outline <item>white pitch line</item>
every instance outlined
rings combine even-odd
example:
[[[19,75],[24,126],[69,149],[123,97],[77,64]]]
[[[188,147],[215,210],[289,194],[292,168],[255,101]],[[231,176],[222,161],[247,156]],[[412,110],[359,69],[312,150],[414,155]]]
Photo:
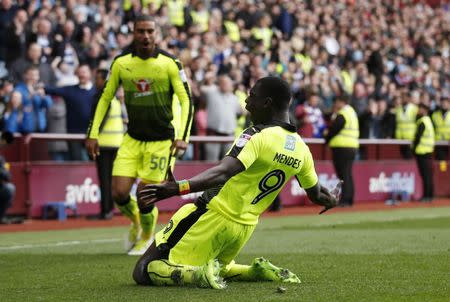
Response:
[[[43,244],[28,244],[22,245],[4,246],[0,246],[0,251],[7,251],[24,249],[43,248],[53,247],[68,246],[87,244],[109,243],[118,242],[123,240],[115,238],[111,238],[109,239],[98,239],[94,240],[76,241],[62,241],[53,243]]]

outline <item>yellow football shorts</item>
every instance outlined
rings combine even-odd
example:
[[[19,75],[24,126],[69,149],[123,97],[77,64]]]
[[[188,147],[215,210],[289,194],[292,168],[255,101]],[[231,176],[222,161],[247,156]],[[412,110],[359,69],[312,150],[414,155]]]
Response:
[[[170,156],[170,148],[172,144],[172,140],[148,142],[136,140],[126,134],[120,147],[114,162],[112,176],[122,176],[135,178],[139,178],[145,182],[154,183],[162,182],[165,178],[167,173],[167,169],[170,165],[173,168],[175,157]]]
[[[250,237],[255,229],[255,225],[244,225],[230,220],[221,214],[213,210],[190,203],[183,206],[177,211],[164,229],[157,233],[155,237],[156,245],[163,255],[166,253],[167,259],[172,263],[199,266],[205,264],[212,259],[218,259],[222,264],[227,265],[236,257]]]

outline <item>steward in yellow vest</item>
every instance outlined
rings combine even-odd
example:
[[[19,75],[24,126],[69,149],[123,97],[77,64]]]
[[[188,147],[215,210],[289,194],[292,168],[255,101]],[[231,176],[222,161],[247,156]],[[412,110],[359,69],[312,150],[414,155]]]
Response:
[[[340,180],[343,180],[342,193],[340,204],[342,206],[352,206],[354,195],[354,188],[352,172],[353,161],[354,161],[359,145],[359,124],[358,117],[354,109],[348,104],[349,100],[346,96],[338,96],[335,101],[336,118],[334,120],[325,139],[332,151],[333,155],[333,164],[337,175]]]
[[[252,28],[251,31],[252,37],[254,40],[261,41],[263,42],[264,48],[265,50],[269,50],[271,46],[271,41],[273,33],[273,32],[270,27],[271,25],[271,19],[269,15],[265,14],[260,17],[260,18],[257,26]]]
[[[209,20],[210,16],[208,11],[207,11],[203,2],[198,2],[196,6],[196,9],[191,11],[191,14],[190,12],[192,18],[193,24],[197,25],[197,26],[201,33],[208,31],[209,24]]]
[[[431,120],[428,115],[429,111],[429,107],[424,104],[420,104],[419,106],[416,123],[417,127],[412,147],[417,161],[418,169],[422,179],[423,187],[423,198],[420,200],[427,202],[431,201],[433,197],[433,180],[432,155],[434,150],[435,136],[433,125]]]
[[[100,148],[119,148],[122,142],[123,138],[124,130],[124,126],[122,112],[122,106],[120,102],[116,97],[111,102],[108,112],[100,127],[99,137],[98,140]]]
[[[435,136],[436,140],[440,140],[449,141],[450,139],[450,99],[444,97],[441,101],[440,109],[436,110],[432,115],[432,121],[434,125],[435,129]]]
[[[229,38],[232,42],[239,42],[240,40],[240,29],[238,25],[234,20],[236,20],[236,14],[234,11],[230,10],[226,15],[224,19],[223,26],[222,28],[223,32],[227,34]]]
[[[231,20],[226,20],[223,25],[228,36],[232,42],[239,42],[240,40],[240,29],[236,22],[235,22]]]
[[[186,4],[184,0],[167,0],[166,3],[168,10],[169,20],[170,24],[179,27],[183,27],[185,24],[184,8]]]
[[[338,112],[338,116],[342,116],[344,120],[344,125],[340,130],[329,142],[329,146],[332,148],[340,147],[349,148],[359,148],[359,140],[358,142],[359,134],[359,124],[358,117],[354,109],[350,105],[346,104],[345,106],[341,108]]]
[[[395,139],[403,139],[413,141],[416,125],[416,118],[418,109],[416,105],[412,103],[407,103],[397,107],[395,111],[396,115],[396,124]]]
[[[124,125],[122,113],[122,106],[120,102],[116,97],[111,102],[106,115],[100,126],[98,141],[100,148],[100,154],[95,158],[100,187],[101,197],[100,212],[98,215],[87,217],[91,219],[111,219],[113,215],[114,205],[112,197],[112,173],[113,163],[120,145],[122,143],[124,131]],[[99,69],[96,74],[95,79],[95,84],[97,91],[97,103],[100,98],[109,70]],[[92,116],[94,116],[96,104],[92,111]]]
[[[440,108],[432,114],[432,120],[435,130],[435,137],[436,141],[445,141],[450,142],[450,99],[447,97],[441,99]],[[439,160],[447,160],[448,158],[449,149],[448,146],[436,146],[436,158]]]
[[[407,140],[411,142],[413,141],[416,128],[416,119],[418,108],[415,104],[411,103],[411,97],[409,92],[402,92],[402,104],[395,108],[395,117],[396,121],[395,128],[395,138],[400,139]],[[408,145],[400,145],[400,150],[401,154],[404,159],[411,159],[412,157],[411,147]]]

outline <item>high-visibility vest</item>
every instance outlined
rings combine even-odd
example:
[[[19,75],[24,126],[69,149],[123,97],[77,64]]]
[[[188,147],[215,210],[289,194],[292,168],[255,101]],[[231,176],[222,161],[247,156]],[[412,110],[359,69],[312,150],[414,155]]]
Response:
[[[242,132],[245,128],[246,124],[246,117],[243,113],[237,120],[237,126],[235,132],[235,137],[237,138]],[[245,102],[247,98],[247,93],[244,92],[239,90],[236,90],[235,93],[239,100],[239,102],[243,111],[247,110],[245,108],[246,104]]]
[[[123,139],[124,129],[123,121],[122,116],[122,110],[120,101],[115,98],[111,101],[109,109],[108,114],[105,118],[100,129],[98,141],[100,147],[109,147],[118,148],[121,144]]]
[[[403,106],[398,106],[396,109],[396,125],[395,138],[400,139],[404,139],[408,140],[413,141],[416,128],[416,118],[418,110],[417,106],[411,103],[406,105],[406,110],[403,110]]]
[[[155,9],[159,9],[161,7],[162,1],[163,0],[141,0],[142,7],[144,8],[149,7],[147,6],[151,3],[153,4]]]
[[[224,21],[224,25],[226,29],[228,36],[232,42],[236,42],[240,41],[240,31],[239,27],[235,22],[231,21]]]
[[[450,140],[450,112],[447,112],[447,113],[444,118],[442,110],[438,110],[432,114],[432,120],[435,127],[435,139],[438,140],[446,140],[446,141]]]
[[[343,83],[343,87],[345,91],[349,94],[352,94],[353,92],[354,81],[352,77],[348,71],[344,70],[340,73]]]
[[[423,123],[425,127],[425,129],[421,137],[420,138],[418,145],[416,146],[415,153],[419,155],[425,154],[432,153],[434,149],[435,140],[434,137],[435,137],[434,130],[432,123],[432,122],[429,116],[424,116],[420,118],[419,118],[416,123],[416,130],[420,124]]]
[[[131,9],[132,5],[132,1],[130,0],[124,0],[122,6],[123,6],[123,10],[125,11],[129,11]]]
[[[251,32],[253,36],[256,40],[262,40],[265,50],[267,50],[270,48],[271,44],[271,40],[273,32],[270,28],[264,28],[256,27],[252,29]]]
[[[301,62],[301,66],[302,70],[305,74],[309,74],[311,72],[313,65],[313,63],[311,57],[307,55],[304,55],[300,53],[301,54],[295,54],[295,56],[294,56],[297,62]]]
[[[199,25],[201,32],[206,32],[208,29],[209,15],[208,11],[203,10],[203,11],[200,12],[194,11],[191,12],[192,19],[194,24]]]
[[[338,147],[353,148],[359,148],[359,140],[358,142],[359,134],[359,123],[357,115],[354,109],[349,105],[345,105],[338,113],[344,117],[345,121],[344,127],[340,131],[339,133],[330,140],[329,145],[332,148]]]
[[[185,1],[183,0],[168,0],[167,3],[169,19],[169,21],[171,25],[180,26],[184,26],[185,21],[184,18],[184,11]]]

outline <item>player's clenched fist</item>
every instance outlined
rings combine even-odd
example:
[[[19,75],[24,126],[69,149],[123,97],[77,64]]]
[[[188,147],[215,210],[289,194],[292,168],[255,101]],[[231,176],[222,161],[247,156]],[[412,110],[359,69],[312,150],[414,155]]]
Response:
[[[90,157],[94,160],[96,159],[96,157],[100,155],[100,150],[99,146],[98,141],[97,139],[87,138],[85,144],[87,151]]]

